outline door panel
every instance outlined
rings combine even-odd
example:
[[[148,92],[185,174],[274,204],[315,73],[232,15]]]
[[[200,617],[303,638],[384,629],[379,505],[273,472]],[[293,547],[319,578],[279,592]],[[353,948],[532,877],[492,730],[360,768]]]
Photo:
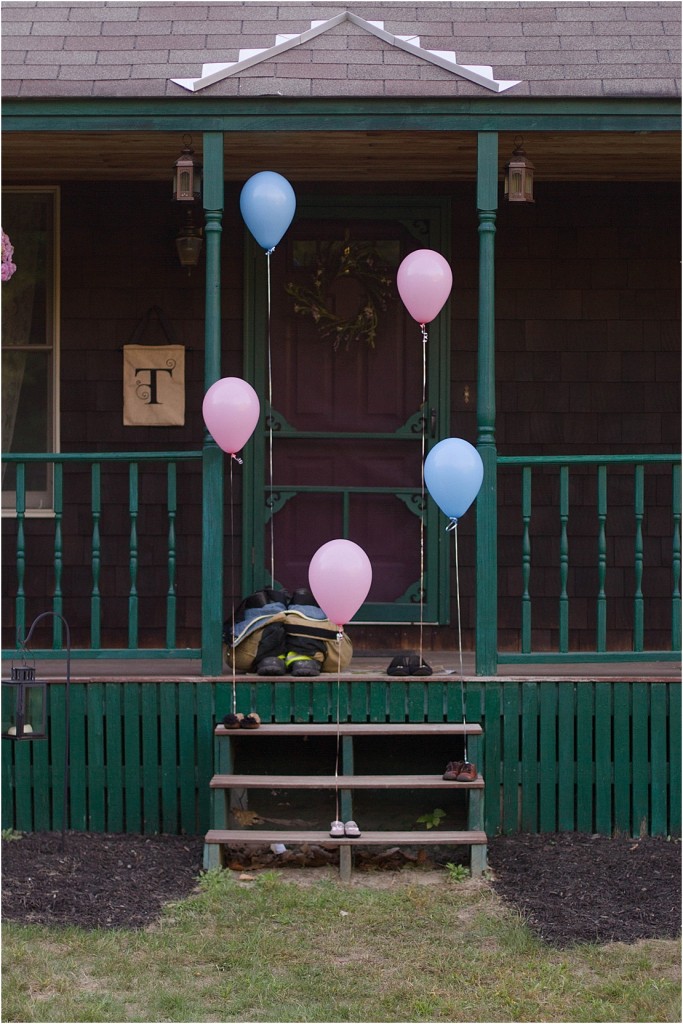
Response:
[[[247,318],[247,371],[269,412],[265,429],[254,436],[245,465],[245,541],[253,551],[252,566],[245,566],[245,593],[270,583],[273,568],[276,582],[290,589],[307,585],[310,559],[320,545],[339,536],[353,540],[366,550],[373,567],[372,589],[355,621],[414,622],[420,620],[420,566],[424,550],[425,582],[423,621],[444,621],[446,574],[433,503],[425,501],[422,484],[422,459],[432,439],[432,407],[435,411],[435,436],[448,422],[448,317],[446,309],[428,331],[426,385],[423,381],[423,343],[419,326],[408,316],[395,288],[395,273],[402,259],[413,249],[431,247],[443,252],[445,212],[440,203],[419,217],[408,203],[379,204],[374,198],[372,215],[356,203],[344,215],[337,200],[332,212],[322,204],[301,204],[295,222],[269,259],[251,244],[247,264],[254,276]],[[422,434],[425,408],[427,426],[424,441]]]

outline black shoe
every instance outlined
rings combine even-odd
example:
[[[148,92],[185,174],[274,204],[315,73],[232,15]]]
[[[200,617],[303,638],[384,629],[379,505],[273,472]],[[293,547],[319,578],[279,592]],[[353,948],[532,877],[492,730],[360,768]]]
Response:
[[[388,675],[397,676],[405,676],[410,675],[427,676],[432,674],[432,669],[425,661],[415,654],[407,654],[394,657],[386,670]]]
[[[295,661],[290,663],[292,667],[289,669],[291,676],[306,677],[312,677],[320,674],[321,667],[319,662],[311,658],[300,658]]]
[[[284,660],[278,657],[266,657],[261,659],[256,670],[258,675],[267,676],[280,676],[285,674],[286,670]]]

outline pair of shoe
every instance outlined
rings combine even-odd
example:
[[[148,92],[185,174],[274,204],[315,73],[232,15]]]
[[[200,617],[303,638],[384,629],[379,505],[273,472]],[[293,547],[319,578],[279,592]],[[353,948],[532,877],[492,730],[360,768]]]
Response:
[[[252,712],[246,716],[240,713],[235,714],[231,713],[225,716],[222,724],[227,729],[257,729],[261,723],[260,717],[256,712]]]
[[[432,674],[432,669],[425,661],[415,654],[407,654],[394,657],[386,670],[388,675],[395,676],[406,676],[410,675],[427,676]]]
[[[447,764],[443,778],[445,781],[466,782],[476,782],[477,774],[476,764],[466,761],[452,761]]]
[[[281,676],[289,672],[292,676],[311,677],[319,675],[321,667],[319,662],[307,656],[297,655],[290,652],[287,656],[267,657],[261,660],[256,670],[258,675],[267,676]]]
[[[330,832],[330,836],[334,838],[339,838],[343,836],[354,838],[360,837],[361,833],[355,821],[351,820],[345,823],[338,820],[331,822]]]

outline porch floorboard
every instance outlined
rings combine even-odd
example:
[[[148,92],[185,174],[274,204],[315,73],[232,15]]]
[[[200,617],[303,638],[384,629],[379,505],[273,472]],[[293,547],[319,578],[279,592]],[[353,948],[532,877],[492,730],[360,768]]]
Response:
[[[479,676],[475,674],[474,654],[466,651],[463,655],[463,677],[478,681],[509,679],[552,679],[571,680],[622,679],[626,681],[668,681],[681,677],[681,661],[593,662],[560,664],[531,662],[500,665],[496,676]],[[135,680],[179,682],[205,679],[210,682],[233,680],[232,672],[216,677],[202,675],[200,659],[137,659],[71,658],[71,681],[117,682]],[[441,651],[434,653],[424,650],[424,658],[433,669],[432,677],[417,676],[399,677],[389,676],[386,671],[392,656],[391,652],[383,656],[355,654],[350,667],[339,676],[343,681],[451,681],[460,679],[460,664],[458,651]],[[66,665],[66,651],[63,657],[36,660],[36,670],[42,679],[63,681]],[[250,673],[236,673],[237,682],[311,682],[320,677],[261,676]],[[337,678],[334,673],[325,673],[323,679]]]

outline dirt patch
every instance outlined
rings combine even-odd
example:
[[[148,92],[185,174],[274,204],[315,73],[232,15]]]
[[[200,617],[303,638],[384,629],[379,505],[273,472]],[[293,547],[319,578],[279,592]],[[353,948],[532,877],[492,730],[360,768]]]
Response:
[[[562,947],[577,941],[636,941],[646,938],[676,938],[680,933],[681,901],[680,842],[646,837],[638,840],[566,833],[547,835],[515,835],[492,838],[489,848],[492,886],[504,901],[517,908],[537,933],[548,943]],[[66,835],[63,847],[61,834],[37,833],[2,842],[2,915],[5,920],[99,928],[141,928],[157,920],[164,904],[187,897],[196,887],[202,864],[203,837],[119,835],[72,832]],[[445,871],[421,851],[387,851],[364,854],[359,848],[356,884],[393,885],[420,880],[426,884],[443,884]],[[337,871],[319,857],[335,857],[330,851],[302,853],[293,849],[285,860],[267,851],[245,851],[237,852],[230,864],[236,869],[285,868],[287,878]]]

